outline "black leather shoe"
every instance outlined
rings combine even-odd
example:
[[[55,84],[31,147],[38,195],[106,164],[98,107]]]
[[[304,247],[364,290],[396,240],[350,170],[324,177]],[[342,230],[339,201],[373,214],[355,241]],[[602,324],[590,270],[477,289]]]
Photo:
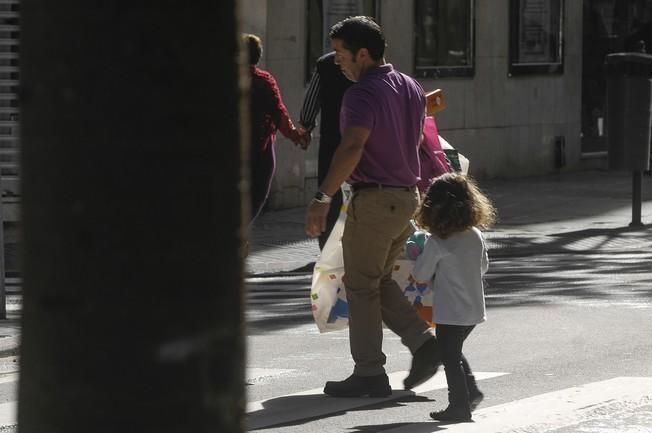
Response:
[[[411,389],[423,383],[432,377],[437,371],[441,363],[441,356],[439,347],[436,340],[433,336],[423,344],[414,354],[410,371],[408,375],[403,382],[405,389]]]
[[[430,417],[436,420],[444,422],[468,422],[472,421],[471,412],[464,410],[451,408],[450,406],[444,410],[430,413]]]
[[[470,411],[473,412],[477,407],[483,400],[484,398],[484,394],[478,390],[474,393],[470,395],[469,400]]]
[[[361,397],[365,396],[374,397],[386,397],[390,396],[392,392],[387,375],[384,372],[383,374],[372,376],[361,376],[353,374],[343,381],[331,381],[327,382],[323,392],[329,396],[338,397]]]

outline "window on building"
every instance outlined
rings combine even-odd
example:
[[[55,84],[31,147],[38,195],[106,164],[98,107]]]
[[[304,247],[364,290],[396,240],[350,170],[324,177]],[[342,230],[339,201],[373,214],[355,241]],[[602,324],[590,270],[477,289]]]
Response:
[[[415,75],[419,77],[431,77],[472,76],[474,72],[474,0],[415,0]]]
[[[380,0],[308,0],[306,12],[307,32],[306,77],[306,81],[308,81],[312,73],[316,60],[322,55],[330,51],[330,40],[328,36],[330,27],[340,20],[349,16],[360,15],[372,16],[380,24]]]
[[[510,54],[509,75],[528,74],[563,73],[562,35],[563,5],[563,0],[510,0]]]

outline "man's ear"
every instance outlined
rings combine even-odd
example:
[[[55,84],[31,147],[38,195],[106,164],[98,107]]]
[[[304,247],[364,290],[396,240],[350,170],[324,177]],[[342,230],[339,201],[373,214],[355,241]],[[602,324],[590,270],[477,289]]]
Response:
[[[357,55],[359,60],[366,60],[364,59],[370,60],[371,58],[370,56],[367,48],[360,48],[358,51]]]

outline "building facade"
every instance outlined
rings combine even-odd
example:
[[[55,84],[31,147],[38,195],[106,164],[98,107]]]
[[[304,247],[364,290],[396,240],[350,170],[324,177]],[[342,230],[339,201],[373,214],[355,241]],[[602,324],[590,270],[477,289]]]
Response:
[[[250,0],[241,2],[243,30],[258,33],[265,43],[263,66],[276,76],[291,115],[296,120],[314,60],[328,48],[327,32],[331,24],[348,15],[362,14],[374,16],[383,28],[388,40],[386,59],[400,70],[416,77],[426,90],[442,88],[449,108],[436,116],[440,134],[471,160],[470,173],[478,178],[515,177],[606,166],[607,156],[604,135],[604,109],[605,81],[602,66],[606,53],[639,49],[639,40],[650,38],[648,45],[652,49],[652,0]],[[294,148],[288,140],[278,137],[278,168],[269,205],[272,209],[304,205],[316,190],[317,136],[308,152]]]

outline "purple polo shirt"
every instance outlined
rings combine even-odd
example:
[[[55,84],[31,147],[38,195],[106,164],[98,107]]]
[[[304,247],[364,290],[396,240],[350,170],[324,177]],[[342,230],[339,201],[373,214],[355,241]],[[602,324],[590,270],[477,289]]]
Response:
[[[393,68],[392,64],[386,64],[367,70],[357,83],[351,86],[345,93],[340,114],[340,126],[342,131],[351,127],[363,127],[371,131],[367,141],[364,146],[363,154],[359,163],[349,178],[349,183],[368,182],[396,186],[414,186],[419,179],[420,173],[418,149],[425,113],[425,98],[423,89],[417,81]]]

